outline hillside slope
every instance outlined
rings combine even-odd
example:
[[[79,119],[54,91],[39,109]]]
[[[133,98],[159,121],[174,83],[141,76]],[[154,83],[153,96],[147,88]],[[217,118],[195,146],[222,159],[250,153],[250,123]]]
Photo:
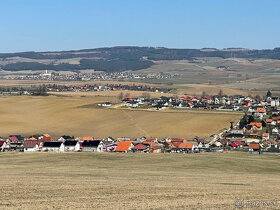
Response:
[[[216,57],[224,59],[230,58],[263,59],[280,59],[280,48],[276,48],[271,50],[254,50],[238,48],[233,48],[220,50],[216,49],[173,49],[149,47],[119,47],[105,48],[89,49],[73,51],[47,52],[31,52],[9,53],[0,53],[0,68],[9,71],[32,70],[45,70],[45,69],[61,71],[67,70],[78,71],[76,70],[92,69],[100,71],[113,72],[117,72],[121,71],[145,69],[153,65],[154,61],[165,60],[188,60],[195,63],[197,62],[197,58],[210,57]]]

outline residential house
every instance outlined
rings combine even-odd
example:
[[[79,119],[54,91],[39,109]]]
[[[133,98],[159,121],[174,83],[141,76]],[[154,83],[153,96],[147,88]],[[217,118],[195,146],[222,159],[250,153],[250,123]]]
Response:
[[[90,137],[81,137],[80,139],[83,141],[93,141],[94,139],[94,137],[92,136],[88,136]]]
[[[118,145],[119,144],[115,143],[107,142],[103,141],[104,145],[105,145],[103,149],[104,152],[114,152],[116,148]]]
[[[259,130],[257,131],[262,130],[262,123],[260,122],[251,122],[250,125],[252,126],[252,130]]]
[[[42,136],[37,139],[41,142],[51,142],[52,140],[51,136]]]
[[[232,147],[232,149],[239,149],[243,147],[244,143],[241,141],[236,141],[231,143],[228,145]]]
[[[256,112],[256,113],[260,113],[264,115],[266,114],[266,109],[263,107],[257,107]]]
[[[8,148],[7,145],[6,141],[2,140],[0,142],[0,152],[6,151],[4,150]]]
[[[20,141],[18,137],[19,136],[14,135],[13,136],[9,136],[9,141],[12,142],[19,142]]]
[[[175,151],[177,147],[170,141],[167,141],[163,143],[163,152],[175,152]]]
[[[263,141],[264,140],[268,140],[269,138],[269,133],[263,133],[262,136]]]
[[[275,135],[279,134],[279,132],[278,127],[277,129],[276,127],[272,129],[272,134]]]
[[[113,105],[109,102],[104,102],[106,103],[98,104],[99,105],[103,107],[109,107]]]
[[[134,108],[137,108],[139,105],[140,104],[136,101],[128,101],[126,104],[126,106]]]
[[[250,143],[259,143],[260,141],[260,139],[254,138],[245,138],[244,140],[248,146]]]
[[[80,149],[80,143],[78,141],[72,140],[68,140],[64,142],[65,150],[66,151],[80,151],[81,147]]]
[[[82,151],[85,152],[103,152],[104,146],[103,142],[99,140],[90,140],[88,141],[83,141],[82,146],[81,144],[82,148]]]
[[[60,141],[65,141],[74,139],[75,138],[67,135],[64,135],[62,136],[57,140]]]
[[[25,140],[23,143],[23,151],[26,152],[39,152],[40,150],[39,145],[40,147],[40,144],[38,140]]]
[[[63,152],[65,151],[65,147],[63,142],[44,142],[43,144],[42,151],[47,152],[47,151],[54,152]]]
[[[245,136],[241,133],[231,133],[227,135],[226,138],[227,139],[243,139],[244,137]]]
[[[259,151],[260,149],[260,144],[256,143],[250,143],[249,146],[249,151]]]
[[[179,143],[178,149],[180,149],[180,151],[185,152],[193,152],[195,148],[195,147],[194,143],[181,143],[180,145]]]
[[[141,143],[146,146],[147,146],[147,150],[145,150],[149,153],[160,153],[162,151],[163,147],[163,145],[161,144],[156,143],[153,141],[146,141]]]
[[[109,143],[114,143],[115,142],[114,138],[109,136],[109,137],[104,138],[103,141],[105,141]]]
[[[133,147],[132,150],[134,152],[146,152],[146,151],[148,147],[145,145],[141,143],[139,143]]]
[[[278,148],[278,144],[277,141],[276,141],[273,139],[269,139],[268,142],[269,148]]]
[[[9,151],[23,151],[23,147],[22,142],[17,142],[19,141],[13,142],[8,141],[8,145]]]
[[[129,152],[133,150],[131,150],[133,147],[133,145],[131,141],[120,141],[117,146],[115,150],[115,152]]]

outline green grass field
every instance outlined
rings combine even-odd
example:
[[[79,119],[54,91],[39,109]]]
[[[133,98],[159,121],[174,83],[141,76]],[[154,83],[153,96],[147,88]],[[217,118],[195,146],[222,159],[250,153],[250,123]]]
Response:
[[[31,154],[23,153],[0,153],[1,184],[0,193],[0,209],[8,208],[13,209],[94,209],[200,209],[233,209],[235,199],[270,201],[278,201],[279,210],[280,172],[280,156],[258,155],[251,155],[244,153],[228,153],[218,154],[212,153],[190,154],[128,154],[106,153],[35,153]]]

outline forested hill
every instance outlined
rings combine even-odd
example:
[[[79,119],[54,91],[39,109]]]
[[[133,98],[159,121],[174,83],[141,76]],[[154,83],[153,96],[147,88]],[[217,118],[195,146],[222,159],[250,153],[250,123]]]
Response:
[[[73,51],[47,52],[32,52],[10,53],[0,53],[0,68],[4,70],[16,71],[25,70],[43,70],[47,69],[52,70],[75,70],[92,69],[109,72],[131,70],[145,69],[153,65],[153,61],[160,60],[192,60],[198,57],[211,57],[232,58],[230,57],[253,59],[261,58],[270,59],[280,59],[280,48],[276,48],[271,50],[255,50],[232,48],[220,50],[211,48],[197,49],[173,49],[149,47],[114,47],[110,48],[105,48],[89,49]],[[78,60],[77,64],[70,61],[74,59]]]

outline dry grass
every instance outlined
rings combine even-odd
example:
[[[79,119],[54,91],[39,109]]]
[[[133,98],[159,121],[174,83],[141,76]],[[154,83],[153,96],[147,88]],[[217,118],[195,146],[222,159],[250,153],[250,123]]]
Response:
[[[1,119],[0,124],[0,136],[7,136],[13,134],[17,134],[30,135],[38,133],[49,133],[55,137],[65,134],[77,136],[94,136],[97,138],[101,138],[109,136],[118,137],[124,136],[133,138],[142,136],[153,137],[168,137],[166,136],[192,138],[195,136],[207,136],[229,126],[229,122],[240,118],[239,114],[236,115],[224,113],[214,113],[210,112],[196,113],[148,111],[140,111],[120,110],[94,107],[94,104],[105,101],[116,100],[114,97],[59,97],[52,96],[48,97],[4,97],[0,98],[0,115]]]
[[[0,186],[0,208],[21,209],[150,209],[234,209],[234,203],[236,199],[267,201],[278,201],[278,205],[273,208],[279,209],[280,174],[279,156],[260,155],[252,155],[241,153],[216,154],[212,153],[196,154],[131,154],[64,153],[60,154],[46,153],[25,154],[21,153],[1,153],[0,158],[0,167],[1,173]]]
[[[177,85],[178,89],[178,94],[181,95],[185,95],[183,94],[190,95],[202,95],[203,91],[204,92],[208,95],[218,95],[219,91],[222,90],[224,94],[231,95],[240,95],[238,94],[244,95],[248,95],[248,91],[245,91],[232,88],[220,87],[215,85],[199,84],[187,84],[185,85]]]
[[[120,94],[121,93],[123,93],[124,97],[127,93],[130,97],[139,97],[143,96],[143,93],[147,93],[151,96],[150,97],[158,98],[162,96],[170,96],[168,97],[174,96],[174,94],[166,93],[155,92],[139,91],[121,90],[117,90],[119,91],[98,91],[80,92],[49,92],[49,94],[59,96],[68,96],[75,97],[79,96],[94,97],[98,96],[99,97],[113,97],[117,98]]]

